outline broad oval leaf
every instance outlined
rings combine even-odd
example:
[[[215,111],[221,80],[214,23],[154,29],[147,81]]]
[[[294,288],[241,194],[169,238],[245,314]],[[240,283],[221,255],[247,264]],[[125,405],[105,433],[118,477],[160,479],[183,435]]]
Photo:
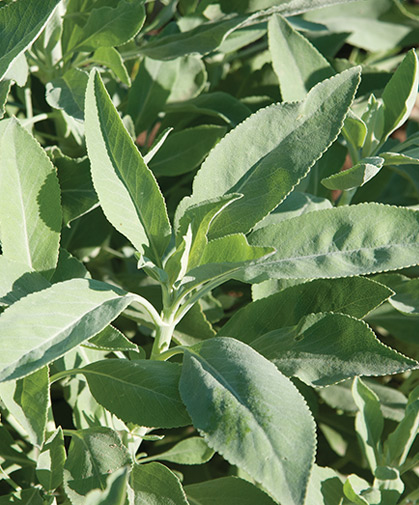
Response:
[[[218,332],[218,336],[231,336],[246,343],[250,343],[263,335],[279,328],[297,325],[301,318],[312,313],[325,312],[330,312],[346,314],[353,317],[362,318],[386,300],[393,294],[392,290],[374,281],[359,276],[339,279],[319,279],[292,286],[266,297],[248,304],[236,312]]]
[[[170,240],[171,229],[162,195],[155,179],[125,128],[97,72],[92,72],[89,79],[86,97],[86,139],[93,180],[102,207],[106,216],[116,229],[126,236],[139,251],[158,264]]]
[[[3,351],[0,357],[0,382],[24,377],[63,355],[104,328],[132,302],[136,299],[136,295],[128,293],[118,288],[99,281],[84,279],[72,279],[31,294],[23,298],[6,309],[0,317],[0,347]]]
[[[168,468],[160,463],[154,462],[144,465],[134,465],[131,473],[130,482],[133,492],[133,505],[189,505],[185,493],[179,480],[175,474]]]
[[[326,386],[354,376],[387,375],[399,373],[418,368],[419,364],[414,360],[406,357],[381,343],[375,336],[372,330],[362,321],[343,314],[319,313],[303,317],[297,325],[274,330],[252,341],[250,345],[261,354],[274,363],[285,375],[297,377],[307,384],[314,386]]]
[[[127,448],[123,444],[117,432],[109,428],[103,427],[95,427],[82,430],[76,430],[72,432],[72,437],[67,459],[64,468],[64,488],[73,505],[85,505],[86,495],[94,489],[106,490],[107,485],[107,477],[112,473],[124,467],[132,465],[132,460]]]
[[[419,256],[419,211],[373,203],[358,204],[313,212],[257,230],[249,236],[249,243],[256,245],[273,246],[277,251],[261,264],[249,266],[240,277],[249,281],[258,282],[271,278],[308,278],[341,277],[365,274],[403,268],[417,264]]]
[[[0,200],[0,215],[2,248],[4,256],[12,260],[28,265],[28,268],[38,271],[46,277],[50,278],[57,263],[61,225],[61,219],[60,190],[55,170],[45,152],[31,134],[20,125],[16,119],[3,120],[0,125],[0,164],[2,168],[0,175],[0,192],[3,196]]]
[[[248,118],[223,138],[210,153],[194,179],[192,197],[183,200],[180,206],[182,210],[191,205],[232,192],[243,194],[243,198],[235,202],[218,217],[214,221],[210,231],[210,239],[233,233],[247,232],[281,202],[307,173],[311,167],[321,156],[336,138],[341,129],[359,81],[359,70],[355,68],[341,73],[315,86],[302,102],[275,104],[260,110]]]
[[[215,338],[188,349],[185,353],[180,385],[181,396],[186,405],[194,425],[202,434],[209,445],[225,457],[229,462],[242,468],[268,491],[279,502],[291,505],[303,504],[314,456],[315,444],[314,421],[304,400],[295,387],[274,365],[243,343],[229,338]]]
[[[92,394],[98,403],[114,414],[125,422],[132,422],[141,426],[168,428],[183,426],[190,424],[190,419],[180,398],[178,390],[178,386],[180,375],[180,365],[173,363],[160,361],[140,360],[130,361],[129,360],[102,360],[88,365],[80,370],[85,376]]]
[[[60,0],[44,0],[34,9],[28,7],[28,2],[25,0],[18,0],[0,9],[0,81],[15,59],[26,50],[39,35],[48,21],[59,1]]]

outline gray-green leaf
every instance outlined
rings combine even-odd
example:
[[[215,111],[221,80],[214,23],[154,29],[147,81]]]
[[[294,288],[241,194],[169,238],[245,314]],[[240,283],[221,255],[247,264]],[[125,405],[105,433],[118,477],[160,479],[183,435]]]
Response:
[[[376,156],[374,157],[370,157],[364,158],[347,170],[334,174],[326,178],[322,179],[321,183],[327,188],[333,190],[348,190],[363,186],[379,172],[385,161],[383,158]]]
[[[314,455],[315,444],[314,423],[306,404],[294,385],[279,372],[275,366],[243,343],[229,338],[215,338],[188,349],[185,353],[180,385],[180,391],[194,425],[203,435],[209,445],[222,454],[229,462],[242,468],[257,481],[279,502],[298,505],[303,503]]]
[[[105,214],[114,227],[127,237],[137,249],[158,264],[160,264],[162,255],[170,240],[171,229],[162,195],[153,175],[146,165],[142,157],[125,128],[97,72],[93,72],[90,77],[86,97],[86,139],[91,166],[94,185]]]

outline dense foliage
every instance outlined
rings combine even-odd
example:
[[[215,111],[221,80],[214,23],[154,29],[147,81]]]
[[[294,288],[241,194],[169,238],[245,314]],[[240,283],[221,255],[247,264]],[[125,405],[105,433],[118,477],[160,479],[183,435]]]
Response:
[[[418,60],[414,48],[419,42],[419,6],[396,0],[5,0],[0,3],[0,404],[0,503],[88,505],[412,505],[419,502],[418,442],[419,410],[418,334],[419,308],[419,189]]]

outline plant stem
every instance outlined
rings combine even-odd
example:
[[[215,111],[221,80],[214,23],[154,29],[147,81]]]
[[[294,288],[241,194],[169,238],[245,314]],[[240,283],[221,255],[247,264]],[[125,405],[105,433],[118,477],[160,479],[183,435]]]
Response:
[[[75,375],[79,373],[80,373],[80,369],[74,368],[75,369],[64,370],[60,372],[58,372],[50,377],[50,384],[67,377]]]
[[[2,467],[0,464],[0,472],[2,475],[4,480],[16,491],[20,491],[21,489],[21,488],[18,484],[14,482],[14,480],[9,477],[9,476]]]
[[[161,324],[156,328],[156,333],[155,340],[153,345],[151,354],[150,359],[155,360],[159,360],[161,354],[169,349],[170,344],[173,333],[176,323],[173,319],[173,317],[170,317],[169,321],[162,320]]]
[[[349,205],[351,202],[358,188],[354,188],[349,190],[344,190],[338,202],[337,206]]]

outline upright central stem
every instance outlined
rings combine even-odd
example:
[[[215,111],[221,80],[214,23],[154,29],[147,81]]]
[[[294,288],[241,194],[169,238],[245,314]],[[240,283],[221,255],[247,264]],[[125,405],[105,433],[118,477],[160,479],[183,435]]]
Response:
[[[166,319],[163,314],[162,322],[156,329],[155,341],[152,348],[151,357],[149,357],[153,360],[158,360],[161,353],[162,353],[168,350],[170,345],[176,323],[174,320],[174,314],[170,314]]]

